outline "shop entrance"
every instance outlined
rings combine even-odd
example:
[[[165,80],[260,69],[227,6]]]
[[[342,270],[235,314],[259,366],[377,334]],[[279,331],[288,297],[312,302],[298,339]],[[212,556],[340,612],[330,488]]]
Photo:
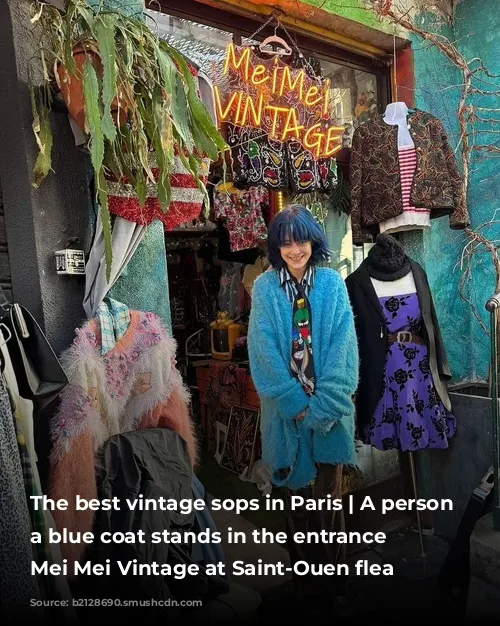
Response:
[[[346,278],[363,260],[363,249],[353,246],[349,214],[349,162],[352,134],[358,126],[384,110],[389,100],[390,69],[384,63],[291,31],[273,20],[260,22],[187,0],[180,9],[178,3],[162,2],[162,13],[150,8],[151,26],[168,42],[183,54],[201,80],[201,89],[214,89],[213,114],[218,119],[224,108],[220,94],[224,89],[230,43],[234,46],[232,63],[242,66],[248,46],[256,48],[269,36],[280,36],[291,49],[291,66],[321,78],[326,87],[335,125],[341,128],[339,146],[334,155],[334,180],[330,187],[308,186],[311,169],[301,154],[295,161],[296,185],[284,175],[280,166],[270,168],[267,177],[259,177],[258,171],[266,171],[266,161],[253,158],[250,150],[235,150],[234,146],[249,144],[256,137],[218,122],[232,148],[225,171],[222,162],[211,163],[207,178],[210,205],[194,220],[165,230],[173,334],[178,343],[178,363],[191,390],[205,456],[205,466],[213,470],[213,478],[204,476],[209,491],[214,488],[219,496],[239,495],[227,493],[235,484],[239,490],[247,486],[236,477],[251,477],[254,463],[260,459],[259,400],[250,375],[245,339],[246,327],[251,306],[251,290],[255,278],[267,269],[266,246],[267,225],[286,204],[298,203],[308,207],[325,230],[333,254],[329,265]],[[345,475],[345,493],[352,492],[399,476],[398,455],[384,454],[360,444],[363,471]],[[243,196],[244,212],[237,215],[226,210],[235,192]],[[227,314],[215,329],[211,328],[220,312]],[[265,81],[264,71],[254,67],[255,76]],[[253,167],[257,172],[254,185],[248,173]],[[190,190],[178,189],[186,201]],[[255,99],[252,105],[255,119],[257,112]],[[248,497],[256,494],[252,485]],[[305,180],[306,192],[299,187]]]

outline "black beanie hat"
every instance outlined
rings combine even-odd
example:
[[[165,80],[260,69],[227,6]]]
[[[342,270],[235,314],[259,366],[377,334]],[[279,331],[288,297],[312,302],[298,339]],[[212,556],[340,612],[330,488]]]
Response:
[[[390,235],[382,233],[377,236],[376,243],[370,250],[365,261],[370,276],[376,279],[385,281],[396,280],[408,274],[411,270],[409,259],[401,244],[395,238]]]

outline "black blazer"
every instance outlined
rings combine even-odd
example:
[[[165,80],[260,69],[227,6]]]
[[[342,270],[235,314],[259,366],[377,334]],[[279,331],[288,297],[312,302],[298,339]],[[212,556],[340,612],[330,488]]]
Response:
[[[369,421],[373,415],[381,395],[388,345],[386,321],[375,290],[364,262],[358,269],[347,277],[346,284],[354,314],[359,349],[360,365],[360,380],[355,400],[358,429],[362,429]],[[451,412],[451,403],[445,382],[451,378],[451,374],[426,273],[420,265],[411,259],[410,262],[423,317],[422,335],[427,339],[429,350],[429,363],[435,387],[445,407]]]

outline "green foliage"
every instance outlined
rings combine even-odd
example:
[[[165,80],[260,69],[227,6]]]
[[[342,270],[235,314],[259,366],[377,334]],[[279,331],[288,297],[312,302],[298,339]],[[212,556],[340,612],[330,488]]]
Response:
[[[82,79],[90,152],[102,213],[107,275],[109,281],[112,260],[110,215],[108,209],[106,175],[128,179],[143,205],[146,198],[147,185],[155,184],[162,211],[167,211],[171,199],[170,177],[175,145],[185,166],[195,177],[205,195],[207,190],[199,179],[202,153],[213,159],[228,148],[204,105],[197,96],[195,81],[183,56],[149,29],[143,21],[114,11],[92,9],[85,0],[69,0],[64,15],[54,7],[38,1],[34,3],[32,23],[41,24],[44,39],[40,44],[40,59],[43,76],[42,84],[30,85],[33,113],[33,128],[40,152],[33,173],[33,185],[37,188],[51,170],[52,135],[49,116],[54,85],[58,82],[57,67],[63,65],[72,78]],[[79,47],[83,47],[86,54],[83,76],[79,76],[72,52]],[[114,120],[124,117],[126,112],[127,121],[122,127],[116,125]],[[160,174],[155,178],[152,171],[152,156]]]

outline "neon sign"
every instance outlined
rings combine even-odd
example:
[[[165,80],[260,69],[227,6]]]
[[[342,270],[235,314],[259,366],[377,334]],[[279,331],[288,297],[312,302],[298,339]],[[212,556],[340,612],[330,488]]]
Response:
[[[214,90],[218,118],[220,122],[228,122],[240,127],[251,127],[263,130],[272,140],[284,142],[290,139],[298,141],[318,159],[333,156],[342,146],[342,137],[344,127],[334,125],[330,111],[330,81],[309,76],[304,69],[294,69],[286,65],[278,58],[264,60],[257,57],[250,47],[238,47],[233,44],[228,44],[222,75],[221,85],[215,85]]]

